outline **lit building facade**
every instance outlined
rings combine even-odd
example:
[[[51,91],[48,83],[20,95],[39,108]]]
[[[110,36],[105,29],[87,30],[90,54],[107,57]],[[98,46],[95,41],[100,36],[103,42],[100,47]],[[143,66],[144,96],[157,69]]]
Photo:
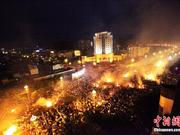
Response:
[[[94,39],[94,55],[103,54],[109,54],[113,53],[113,37],[111,33],[112,32],[105,32],[107,31],[103,32],[95,33],[95,35],[93,39]]]
[[[120,61],[126,58],[127,56],[127,54],[115,55],[114,56],[113,49],[113,35],[109,32],[106,31],[104,32],[95,33],[95,36],[93,37],[94,43],[94,56],[90,57],[84,56],[82,56],[82,63],[91,62],[97,63],[106,62],[110,62],[110,63],[114,61]]]
[[[129,56],[132,57],[139,57],[144,56],[144,55],[149,53],[150,51],[150,47],[143,47],[135,46],[131,46],[133,47],[128,47],[129,51]]]

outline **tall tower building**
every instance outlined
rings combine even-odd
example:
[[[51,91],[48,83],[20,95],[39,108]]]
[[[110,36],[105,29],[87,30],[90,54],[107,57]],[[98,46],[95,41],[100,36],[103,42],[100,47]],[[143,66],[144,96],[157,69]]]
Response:
[[[94,46],[94,56],[86,57],[88,56],[82,56],[82,63],[88,62],[99,63],[104,62],[108,62],[112,63],[114,61],[120,61],[126,58],[127,56],[127,54],[115,55],[114,56],[113,49],[113,34],[112,36],[111,32],[104,31],[104,32],[95,33],[94,38],[93,36]]]
[[[112,32],[108,32],[107,31],[103,32],[95,33],[94,40],[94,55],[101,54],[109,54],[113,53],[113,37],[111,33]]]

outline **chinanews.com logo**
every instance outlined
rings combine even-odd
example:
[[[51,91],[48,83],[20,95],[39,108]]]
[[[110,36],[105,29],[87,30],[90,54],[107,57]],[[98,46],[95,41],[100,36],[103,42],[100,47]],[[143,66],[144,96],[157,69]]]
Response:
[[[173,117],[167,116],[161,116],[157,115],[157,117],[153,120],[154,126],[154,132],[180,132],[180,116],[171,116]]]

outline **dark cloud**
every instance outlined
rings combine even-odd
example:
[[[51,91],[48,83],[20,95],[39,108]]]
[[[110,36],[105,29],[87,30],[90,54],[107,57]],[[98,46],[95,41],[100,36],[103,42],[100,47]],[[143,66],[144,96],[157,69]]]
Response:
[[[32,43],[27,40],[39,40],[43,41],[48,40],[78,40],[84,38],[91,38],[95,32],[100,31],[107,30],[112,31],[115,37],[124,38],[133,38],[137,40],[175,40],[180,39],[180,18],[179,20],[180,12],[180,0],[16,0],[12,1],[5,1],[0,4],[0,12],[1,18],[0,29],[0,40],[1,46],[6,42],[16,42],[19,44],[26,42]]]

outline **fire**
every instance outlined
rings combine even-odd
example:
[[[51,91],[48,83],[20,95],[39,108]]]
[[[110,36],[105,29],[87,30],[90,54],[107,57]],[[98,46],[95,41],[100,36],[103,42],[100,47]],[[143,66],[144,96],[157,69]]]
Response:
[[[103,88],[103,84],[106,83],[114,84],[114,86],[120,87],[118,86],[131,87],[135,87],[141,89],[142,89],[146,86],[143,84],[144,80],[143,82],[144,78],[146,80],[156,81],[158,83],[159,81],[157,77],[163,74],[166,69],[166,66],[171,63],[168,62],[170,61],[175,54],[167,53],[169,52],[165,53],[164,51],[160,50],[161,51],[155,52],[152,54],[148,54],[144,55],[144,57],[138,59],[134,58],[129,58],[128,63],[123,63],[123,62],[118,65],[118,63],[117,62],[117,67],[113,69],[113,70],[109,68],[109,69],[102,71],[104,72],[102,76],[101,72],[97,78],[99,80],[100,78],[101,83],[98,83],[98,88]]]
[[[159,68],[161,67],[164,67],[165,65],[165,63],[161,60],[159,61],[154,65]]]
[[[123,75],[124,78],[128,78],[130,74],[129,73],[129,72]]]
[[[129,82],[128,85],[129,88],[134,88],[134,85],[133,84]]]
[[[90,68],[88,73],[94,76],[89,79],[87,78],[83,78],[78,80],[68,81],[67,82],[65,78],[61,77],[55,88],[54,83],[52,84],[54,89],[52,93],[51,97],[45,98],[42,96],[38,99],[34,105],[36,108],[33,110],[39,109],[37,106],[42,106],[48,109],[42,108],[42,112],[47,111],[57,111],[58,114],[62,113],[63,114],[66,109],[61,111],[59,105],[63,106],[66,96],[72,95],[73,104],[68,105],[72,109],[80,110],[78,113],[82,113],[88,110],[92,109],[97,110],[96,107],[104,107],[111,97],[116,94],[116,92],[126,87],[128,88],[146,89],[146,84],[142,84],[147,82],[143,80],[158,81],[159,76],[162,74],[169,60],[173,60],[177,57],[173,56],[179,54],[164,54],[162,51],[162,54],[155,53],[146,55],[142,58],[132,59],[127,60],[127,62],[117,63],[114,62],[110,67],[102,65],[99,62],[98,67],[92,66]],[[41,118],[44,118],[44,122],[46,123],[46,119],[49,120],[50,115],[38,114],[32,110],[28,111],[28,116],[23,116],[23,120],[25,117],[25,124],[27,123],[30,124],[30,128],[34,130],[38,130],[39,119],[41,122]],[[7,131],[3,131],[3,135],[13,135],[18,134],[23,130],[21,129],[26,129],[26,126],[21,123],[17,123],[19,124],[9,126],[9,124],[7,129],[5,127],[1,127]],[[8,123],[14,123],[15,118],[19,122],[20,117],[15,117],[20,115],[18,115],[19,110],[25,110],[24,104],[22,105],[24,109],[20,109],[18,107],[12,108],[12,106],[6,110],[8,110],[8,114],[13,115],[13,120],[14,121],[10,122],[10,117],[8,117]],[[29,86],[25,84],[23,93],[27,91],[26,95],[31,97],[33,103],[37,97],[33,98],[33,87],[29,87]],[[72,117],[76,117],[74,114],[78,111],[74,111],[72,114]],[[28,104],[28,110],[33,104]],[[85,71],[83,68],[82,72],[77,73],[84,73]],[[93,62],[93,66],[94,65],[98,64],[95,62]],[[112,113],[109,109],[107,113]],[[86,93],[80,94],[85,90]],[[69,115],[64,114],[67,118]],[[2,125],[7,126],[4,122]],[[85,84],[81,85],[85,80]],[[25,132],[29,132],[28,128]],[[41,93],[37,94],[38,97]],[[94,68],[94,70],[91,68],[92,67]]]
[[[15,125],[10,126],[3,134],[6,135],[14,135],[17,130],[17,126]]]
[[[138,75],[138,87],[139,89],[143,89],[144,87],[144,85],[140,77]]]
[[[37,102],[34,104],[37,105],[46,107],[50,108],[49,107],[53,106],[53,102],[49,99],[41,98],[39,98]]]
[[[147,74],[145,77],[146,80],[150,80],[155,81],[156,80],[156,76],[154,74],[150,73],[151,74]]]
[[[111,78],[106,78],[106,82],[112,82],[114,80]]]
[[[103,82],[111,83],[115,81],[114,77],[112,73],[113,72],[105,72],[101,79]]]
[[[51,107],[53,105],[51,101],[46,101],[46,107]]]

